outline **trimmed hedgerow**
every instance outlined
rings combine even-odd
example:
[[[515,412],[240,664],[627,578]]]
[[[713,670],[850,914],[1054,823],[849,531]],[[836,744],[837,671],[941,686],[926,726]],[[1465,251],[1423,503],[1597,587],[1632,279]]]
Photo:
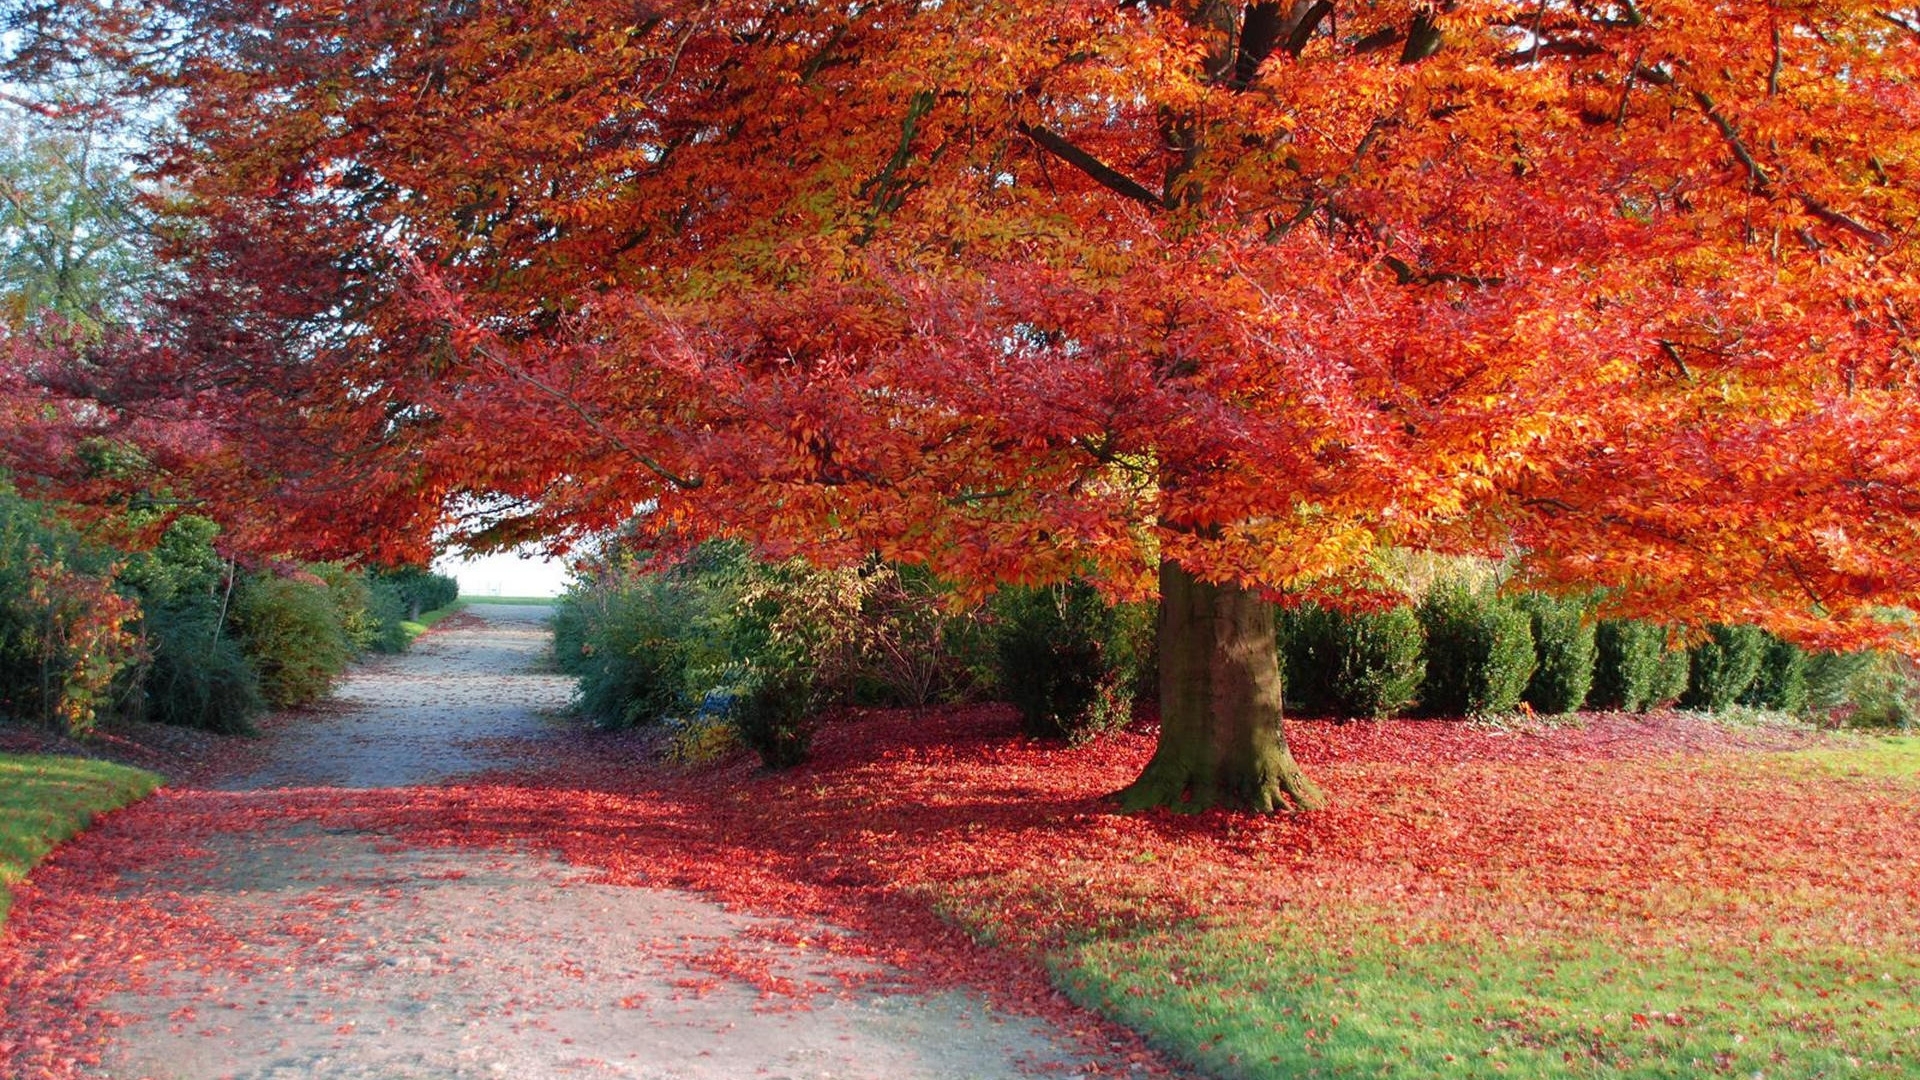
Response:
[[[1291,707],[1307,715],[1383,718],[1399,713],[1414,702],[1426,673],[1424,632],[1415,611],[1405,606],[1376,611],[1343,612],[1311,602],[1279,611],[1278,638],[1285,692]]]
[[[1476,592],[1459,585],[1442,585],[1431,590],[1416,610],[1427,639],[1426,679],[1421,692],[1422,710],[1437,716],[1470,716],[1500,714],[1513,710],[1523,697],[1535,664],[1530,617],[1510,601],[1489,592]]]
[[[1555,715],[1575,712],[1584,705],[1594,683],[1597,654],[1597,628],[1591,616],[1591,603],[1581,598],[1565,598],[1536,593],[1520,597],[1519,606],[1528,614],[1534,644],[1536,664],[1522,699],[1539,714]]]
[[[1758,627],[1715,624],[1709,627],[1707,639],[1694,646],[1691,651],[1691,673],[1681,704],[1688,708],[1720,711],[1737,704],[1758,675],[1767,644],[1767,635]]]

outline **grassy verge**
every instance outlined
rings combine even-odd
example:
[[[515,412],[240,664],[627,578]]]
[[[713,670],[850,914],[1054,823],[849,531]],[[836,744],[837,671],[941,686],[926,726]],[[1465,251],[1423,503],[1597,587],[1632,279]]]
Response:
[[[11,903],[10,887],[23,880],[29,870],[58,844],[86,828],[98,814],[124,806],[152,792],[162,780],[152,773],[111,763],[71,757],[0,755],[0,920],[4,920]]]
[[[1598,936],[1416,938],[1382,927],[1326,935],[1292,923],[1266,927],[1158,934],[1082,946],[1055,967],[1068,992],[1221,1077],[1607,1077],[1612,1080],[1698,1075],[1779,1076],[1909,1076],[1919,1061],[1912,1041],[1920,1022],[1920,959],[1843,946],[1727,945],[1703,949],[1619,947]]]
[[[418,620],[406,620],[400,624],[407,637],[409,644],[439,622],[463,609],[470,602],[463,598],[443,607],[422,613]]]

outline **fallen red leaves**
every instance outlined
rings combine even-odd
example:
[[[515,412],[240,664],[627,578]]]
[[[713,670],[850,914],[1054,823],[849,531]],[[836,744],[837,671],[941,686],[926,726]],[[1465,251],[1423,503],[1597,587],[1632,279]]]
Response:
[[[1595,929],[1634,940],[1669,942],[1794,928],[1805,941],[1824,933],[1913,947],[1920,886],[1920,799],[1913,786],[1780,775],[1725,764],[1760,750],[1788,748],[1812,736],[1731,730],[1680,717],[1594,717],[1586,727],[1518,733],[1439,722],[1295,725],[1288,735],[1299,757],[1336,798],[1333,810],[1301,817],[1117,815],[1100,798],[1129,779],[1152,748],[1152,735],[1133,731],[1077,750],[1023,739],[1002,707],[848,715],[825,727],[812,765],[772,775],[743,760],[689,773],[652,764],[639,737],[574,734],[526,748],[543,765],[446,788],[253,792],[173,789],[111,819],[44,865],[21,891],[0,957],[0,1074],[67,1076],[96,1054],[115,1023],[99,1003],[137,977],[140,956],[164,949],[243,981],[253,958],[179,890],[119,888],[140,875],[189,876],[215,837],[287,820],[386,833],[407,844],[547,849],[607,882],[697,889],[758,913],[800,917],[789,936],[836,956],[894,964],[924,982],[990,987],[1003,1003],[1057,1018],[1109,1045],[1126,1036],[1074,1009],[1048,984],[1038,962],[1050,947],[1075,936],[1180,920],[1235,920],[1295,911],[1308,918],[1378,917],[1411,939],[1479,928]],[[778,969],[732,942],[685,944],[692,982],[729,978],[795,1002],[834,989]],[[300,933],[312,913],[293,908],[280,930],[300,947],[329,948]],[[1003,947],[980,948],[941,913],[959,916]],[[821,918],[855,933],[823,936],[802,928]]]

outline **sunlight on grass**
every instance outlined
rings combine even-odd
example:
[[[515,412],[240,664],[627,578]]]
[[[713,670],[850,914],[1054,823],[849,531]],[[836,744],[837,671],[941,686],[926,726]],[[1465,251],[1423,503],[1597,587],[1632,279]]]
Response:
[[[161,783],[159,775],[102,761],[63,757],[0,755],[0,921],[4,919],[12,901],[8,888],[24,879],[29,870],[58,844],[86,828],[98,814],[120,807],[147,795]]]
[[[1920,736],[1895,735],[1845,734],[1833,741],[1805,749],[1716,758],[1710,767],[1764,781],[1781,780],[1822,783],[1834,780],[1879,781],[1906,781],[1920,788]]]
[[[470,601],[463,598],[443,607],[422,613],[418,620],[404,620],[400,625],[410,643],[439,622],[464,609]]]
[[[1278,922],[1261,929],[1156,934],[1078,947],[1057,965],[1059,980],[1076,999],[1146,1033],[1162,1047],[1221,1077],[1574,1077],[1643,1078],[1720,1074],[1746,1077],[1911,1076],[1920,1064],[1920,963],[1910,952],[1887,955],[1842,948],[1800,948],[1781,942],[1709,950],[1617,949],[1596,938],[1406,940],[1372,927],[1337,932]]]

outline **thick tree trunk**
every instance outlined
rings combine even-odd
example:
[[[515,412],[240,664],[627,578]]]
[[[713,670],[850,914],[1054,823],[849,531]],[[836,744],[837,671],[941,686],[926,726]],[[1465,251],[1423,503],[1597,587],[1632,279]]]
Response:
[[[1325,805],[1325,795],[1297,766],[1286,744],[1281,724],[1281,687],[1275,650],[1272,604],[1244,587],[1203,582],[1169,559],[1161,564],[1159,630],[1161,728],[1156,752],[1138,779],[1114,796],[1126,810],[1162,805],[1189,812],[1220,806],[1265,812],[1289,808],[1312,811]]]

